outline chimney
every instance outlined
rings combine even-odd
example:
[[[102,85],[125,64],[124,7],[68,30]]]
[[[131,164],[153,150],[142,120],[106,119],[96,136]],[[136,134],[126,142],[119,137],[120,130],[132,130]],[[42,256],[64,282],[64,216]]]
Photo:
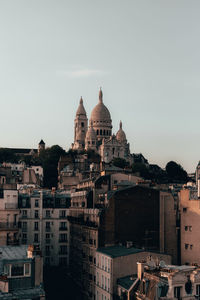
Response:
[[[33,258],[34,245],[33,247],[33,245],[29,245],[27,250],[27,254],[28,258]]]
[[[141,280],[143,278],[144,268],[146,266],[146,262],[144,261],[140,261],[142,262],[137,262],[137,277]]]

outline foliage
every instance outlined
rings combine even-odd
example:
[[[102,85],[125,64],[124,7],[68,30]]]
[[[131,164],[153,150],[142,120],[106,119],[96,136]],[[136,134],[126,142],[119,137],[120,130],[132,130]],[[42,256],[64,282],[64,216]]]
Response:
[[[120,168],[124,169],[125,167],[129,166],[129,164],[125,159],[121,158],[114,158],[113,161],[113,165]]]
[[[177,162],[171,161],[167,163],[166,167],[166,171],[169,181],[174,182],[178,181],[179,182],[187,182],[188,178],[187,172],[185,171],[181,165],[176,163]]]
[[[7,162],[16,163],[18,162],[18,158],[13,152],[11,149],[4,148],[0,148],[0,163]]]
[[[57,187],[58,177],[58,171],[57,169],[58,163],[60,156],[65,154],[65,152],[60,146],[56,145],[53,146],[42,151],[39,156],[40,161],[43,168],[44,174],[44,187],[50,188],[55,187]]]
[[[150,174],[148,169],[146,165],[142,163],[137,162],[139,163],[134,163],[132,166],[132,172],[135,173],[139,173],[141,177],[145,178],[146,179],[150,179]]]

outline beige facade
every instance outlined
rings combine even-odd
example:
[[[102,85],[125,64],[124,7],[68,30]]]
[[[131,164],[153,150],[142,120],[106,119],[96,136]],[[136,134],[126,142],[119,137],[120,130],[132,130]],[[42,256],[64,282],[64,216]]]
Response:
[[[200,200],[198,197],[198,192],[196,188],[186,188],[181,190],[179,194],[180,202],[180,211],[181,223],[180,227],[181,235],[181,264],[196,264],[200,265],[200,243],[198,242],[200,239],[200,233],[199,229],[200,219]]]
[[[17,245],[19,242],[19,217],[20,211],[18,208],[18,191],[16,190],[2,190],[0,197],[0,245]]]
[[[140,300],[147,299],[151,300],[152,299],[156,300],[163,299],[167,300],[178,299],[183,299],[190,300],[199,299],[200,295],[200,269],[196,267],[192,266],[188,266],[182,265],[183,266],[170,265],[166,265],[160,262],[160,265],[153,267],[146,264],[143,270],[143,274],[142,278],[138,276],[139,282],[138,288],[135,292],[135,297],[130,299],[135,299]],[[137,263],[143,265],[145,263]]]
[[[102,162],[108,163],[115,158],[122,158],[131,163],[133,162],[130,154],[129,145],[127,141],[125,133],[122,128],[122,122],[120,121],[119,129],[116,135],[112,134],[112,121],[110,113],[108,109],[103,102],[103,94],[100,88],[99,95],[99,100],[97,105],[93,109],[91,114],[89,127],[88,129],[87,117],[82,98],[81,98],[79,106],[77,110],[75,119],[74,138],[74,142],[72,145],[72,149],[77,150],[93,150],[100,154]]]
[[[137,273],[137,261],[141,260],[145,260],[150,257],[156,261],[162,260],[169,264],[171,263],[171,259],[170,255],[160,254],[159,253],[147,252],[140,249],[130,248],[126,248],[122,246],[113,246],[98,249],[96,253],[96,286],[95,290],[96,294],[96,299],[99,300],[103,299],[108,300],[113,300],[117,294],[117,279],[124,276],[133,275]]]
[[[56,198],[52,197],[50,191],[49,194],[42,191],[34,190],[31,195],[21,194],[20,207],[21,215],[20,213],[21,223],[21,244],[30,244],[34,245],[35,249],[39,249],[42,251],[44,258],[44,264],[53,266],[62,265],[67,265],[69,257],[69,224],[67,218],[67,207],[65,201],[57,203]],[[58,196],[58,200],[64,201],[65,195],[63,195],[63,200],[62,199],[62,194]]]

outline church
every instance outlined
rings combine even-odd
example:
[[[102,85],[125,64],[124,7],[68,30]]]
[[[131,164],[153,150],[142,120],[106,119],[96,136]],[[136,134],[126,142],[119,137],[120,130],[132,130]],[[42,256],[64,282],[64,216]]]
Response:
[[[129,143],[127,142],[126,135],[122,128],[122,123],[120,120],[119,129],[116,134],[112,134],[112,121],[110,113],[108,109],[103,102],[103,93],[100,88],[99,94],[99,98],[98,103],[93,109],[90,118],[88,127],[88,120],[86,112],[83,103],[82,96],[76,113],[74,124],[74,142],[71,149],[80,151],[85,150],[93,150],[98,153],[101,157],[102,162],[109,163],[115,158],[121,158],[126,160],[127,162],[132,163],[132,156],[130,153]]]

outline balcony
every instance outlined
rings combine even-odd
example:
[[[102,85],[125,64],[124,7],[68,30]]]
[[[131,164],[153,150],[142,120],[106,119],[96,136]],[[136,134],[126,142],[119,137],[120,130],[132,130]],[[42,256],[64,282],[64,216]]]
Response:
[[[0,230],[16,230],[14,231],[18,230],[19,226],[19,223],[17,222],[0,222]]]
[[[45,240],[46,244],[50,244],[51,240],[49,239],[47,239]]]
[[[51,232],[51,228],[50,227],[46,227],[45,230],[47,232]]]

